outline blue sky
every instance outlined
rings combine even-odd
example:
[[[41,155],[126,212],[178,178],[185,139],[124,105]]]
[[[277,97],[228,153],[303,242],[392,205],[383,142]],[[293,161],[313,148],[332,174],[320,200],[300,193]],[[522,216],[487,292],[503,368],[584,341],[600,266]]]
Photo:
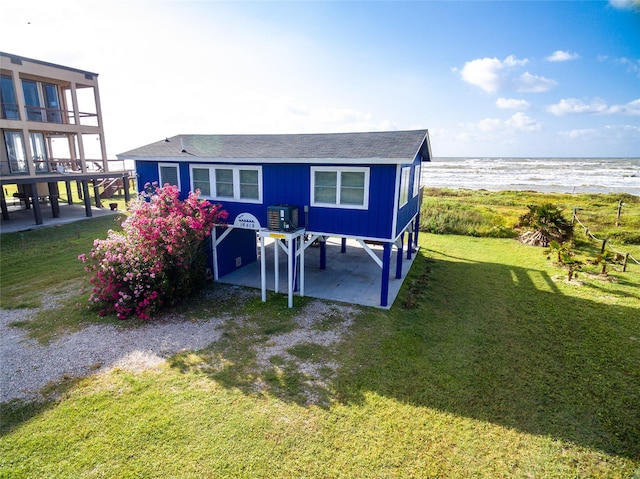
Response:
[[[183,133],[294,133],[360,131],[429,128],[433,156],[640,156],[640,1],[636,1],[414,2],[384,1],[348,2],[78,1],[4,2],[0,30],[0,50],[99,73],[100,90],[109,156],[173,135]]]

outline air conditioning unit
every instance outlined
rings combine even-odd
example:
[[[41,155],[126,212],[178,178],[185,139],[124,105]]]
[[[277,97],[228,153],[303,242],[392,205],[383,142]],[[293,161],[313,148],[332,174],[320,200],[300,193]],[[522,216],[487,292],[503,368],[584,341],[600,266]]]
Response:
[[[279,205],[268,206],[268,219],[268,229],[274,231],[295,231],[298,227],[298,207],[293,205],[281,204]]]

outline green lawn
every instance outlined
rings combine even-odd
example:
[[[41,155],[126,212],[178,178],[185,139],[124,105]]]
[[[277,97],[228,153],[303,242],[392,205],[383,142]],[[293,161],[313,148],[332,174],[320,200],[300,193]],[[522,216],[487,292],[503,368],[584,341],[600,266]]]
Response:
[[[221,341],[199,351],[179,354],[158,370],[136,373],[120,370],[59,386],[60,398],[39,404],[4,403],[0,445],[0,477],[323,477],[632,478],[640,475],[640,266],[632,265],[626,273],[613,270],[607,278],[581,273],[578,282],[566,283],[564,272],[552,264],[538,248],[522,246],[515,240],[420,234],[421,250],[391,311],[363,307],[347,333],[335,348],[310,343],[289,352],[296,358],[338,364],[336,372],[326,371],[324,382],[309,385],[296,360],[274,356],[268,368],[257,368],[256,349],[272,344],[276,336],[296,329],[292,318],[312,300],[305,298],[288,311],[284,296],[272,296],[263,304],[255,293],[243,304],[232,297],[213,306],[201,298],[188,309],[189,317],[202,318],[210,314],[229,314]],[[324,330],[343,324],[343,318],[328,316],[317,325]]]

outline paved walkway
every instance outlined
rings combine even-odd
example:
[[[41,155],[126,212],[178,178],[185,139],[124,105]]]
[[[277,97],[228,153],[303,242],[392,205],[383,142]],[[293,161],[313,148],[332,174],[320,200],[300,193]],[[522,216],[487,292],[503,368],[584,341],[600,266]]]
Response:
[[[41,204],[41,208],[43,220],[43,225],[36,225],[33,210],[9,206],[9,220],[0,220],[0,233],[8,233],[24,231],[38,228],[59,225],[87,219],[84,204],[60,204],[60,213],[58,218],[54,218],[50,204]],[[91,209],[93,217],[117,214],[123,211],[112,211],[105,202],[105,207],[99,208],[93,206]]]

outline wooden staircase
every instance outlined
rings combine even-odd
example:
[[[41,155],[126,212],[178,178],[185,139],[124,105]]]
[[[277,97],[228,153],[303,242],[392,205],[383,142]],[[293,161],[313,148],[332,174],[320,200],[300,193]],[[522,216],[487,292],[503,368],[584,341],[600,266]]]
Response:
[[[108,178],[101,181],[98,185],[105,189],[100,193],[100,198],[106,199],[107,198],[111,198],[115,193],[123,188],[123,184],[121,178],[114,178],[108,179]]]

